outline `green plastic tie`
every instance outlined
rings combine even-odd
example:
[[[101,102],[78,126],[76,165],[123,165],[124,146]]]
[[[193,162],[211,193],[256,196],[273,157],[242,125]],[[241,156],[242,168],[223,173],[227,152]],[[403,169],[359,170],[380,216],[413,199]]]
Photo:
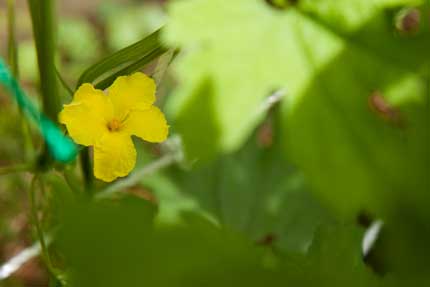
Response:
[[[39,129],[47,145],[49,151],[54,159],[60,162],[66,163],[75,159],[78,152],[76,144],[60,130],[56,124],[46,116],[38,110],[34,104],[30,100],[11,73],[9,69],[0,57],[0,82],[9,92],[14,98],[21,109],[27,117],[29,119],[35,122]]]

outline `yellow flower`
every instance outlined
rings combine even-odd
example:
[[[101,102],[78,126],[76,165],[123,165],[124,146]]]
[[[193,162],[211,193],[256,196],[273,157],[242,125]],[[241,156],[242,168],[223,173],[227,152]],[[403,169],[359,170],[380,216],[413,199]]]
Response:
[[[156,85],[152,79],[142,73],[136,73],[129,76],[119,76],[108,89],[108,95],[87,83],[79,87],[75,94],[72,102],[64,106],[59,116],[59,121],[66,125],[69,134],[78,144],[94,147],[94,173],[95,177],[107,182],[111,182],[117,178],[128,175],[135,165],[136,161],[136,151],[131,138],[132,134],[149,142],[163,142],[168,136],[168,125],[162,112],[154,106]]]

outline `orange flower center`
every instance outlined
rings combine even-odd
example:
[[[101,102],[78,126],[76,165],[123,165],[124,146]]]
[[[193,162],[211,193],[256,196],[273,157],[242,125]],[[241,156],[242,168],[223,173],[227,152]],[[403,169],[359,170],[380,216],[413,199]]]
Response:
[[[112,132],[117,131],[121,128],[122,124],[121,121],[117,120],[118,119],[114,119],[110,121],[107,126],[109,130],[110,131]]]

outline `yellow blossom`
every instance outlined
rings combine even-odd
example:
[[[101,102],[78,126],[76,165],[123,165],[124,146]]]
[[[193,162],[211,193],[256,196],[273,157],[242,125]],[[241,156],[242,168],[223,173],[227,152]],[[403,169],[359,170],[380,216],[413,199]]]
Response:
[[[94,173],[95,177],[107,182],[111,182],[117,178],[128,175],[135,165],[136,161],[136,151],[131,136],[136,136],[149,142],[163,142],[168,136],[168,125],[162,112],[154,106],[156,85],[152,79],[142,73],[138,72],[129,76],[119,76],[108,89],[106,95],[103,91],[95,89],[91,84],[86,83],[79,87],[75,94],[71,103],[64,106],[59,116],[60,122],[66,125],[69,134],[76,143],[86,146],[94,146]]]

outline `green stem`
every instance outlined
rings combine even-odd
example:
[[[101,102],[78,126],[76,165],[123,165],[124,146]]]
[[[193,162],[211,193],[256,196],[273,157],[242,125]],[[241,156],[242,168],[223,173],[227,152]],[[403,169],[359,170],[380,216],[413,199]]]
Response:
[[[9,64],[13,75],[17,78],[19,77],[18,56],[17,49],[16,30],[15,7],[15,1],[13,0],[8,0],[7,5],[8,3],[8,54]]]
[[[16,21],[15,4],[15,0],[8,0],[7,5],[8,3],[8,61],[13,75],[18,81],[19,77],[18,46],[16,34]],[[33,154],[33,147],[31,138],[30,129],[28,123],[22,115],[22,111],[20,108],[21,116],[21,127],[23,135],[24,143],[24,147],[25,153],[24,158],[30,158]]]
[[[56,273],[53,267],[51,259],[48,251],[46,242],[43,233],[41,225],[38,216],[38,212],[36,198],[36,186],[39,179],[39,175],[35,174],[31,182],[31,185],[29,193],[30,203],[30,209],[32,221],[34,225],[39,243],[40,243],[42,253],[42,257],[49,271],[56,277]]]
[[[61,108],[57,84],[57,78],[55,68],[55,45],[54,12],[54,0],[28,0],[32,21],[33,31],[35,42],[37,55],[40,79],[40,87],[44,112],[52,121],[57,122],[57,116]],[[46,145],[40,162],[46,165],[51,161]]]
[[[45,238],[42,227],[41,223],[38,216],[38,210],[36,198],[37,183],[39,182],[42,193],[44,193],[44,184],[42,180],[37,173],[35,174],[31,182],[31,186],[29,192],[31,217],[36,233],[41,249],[41,256],[52,278],[63,286],[67,286],[63,276],[62,272],[55,268],[52,262],[49,252],[48,248],[48,244]]]
[[[39,13],[33,16],[33,28],[39,30],[34,33],[36,38],[36,44],[41,86],[43,107],[46,114],[52,120],[56,122],[57,120],[57,116],[61,108],[60,104],[60,100],[58,96],[57,78],[55,68],[55,40],[54,17],[54,0],[44,0],[38,2],[35,9],[39,8],[38,11],[30,11],[34,14]],[[31,2],[35,2],[37,0],[28,0]]]

